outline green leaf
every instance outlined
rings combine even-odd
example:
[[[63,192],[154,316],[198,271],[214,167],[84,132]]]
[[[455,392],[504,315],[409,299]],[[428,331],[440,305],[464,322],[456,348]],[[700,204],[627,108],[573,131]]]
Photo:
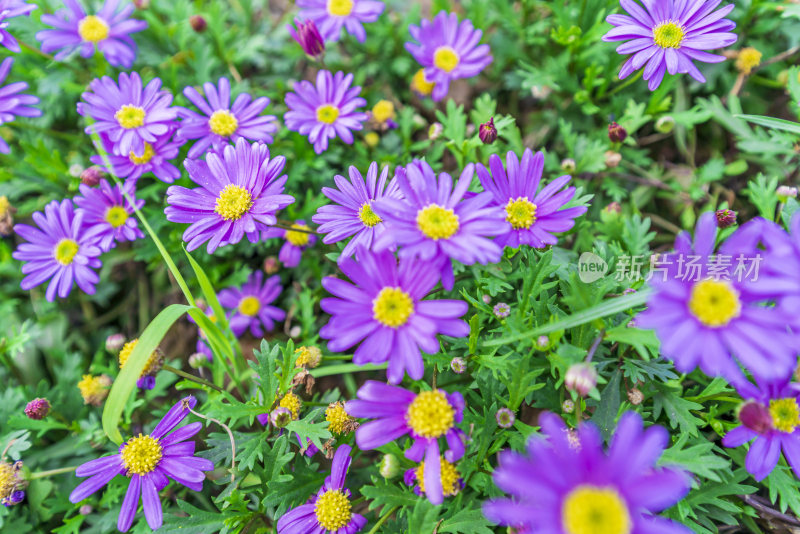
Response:
[[[439,533],[466,534],[492,534],[493,530],[489,528],[490,524],[485,518],[481,510],[471,509],[473,510],[460,510],[456,512],[455,516],[442,522],[438,530]]]
[[[605,440],[608,440],[611,436],[615,427],[615,423],[621,402],[620,386],[621,376],[621,370],[616,370],[609,380],[606,386],[603,390],[599,404],[591,420],[597,425]]]
[[[370,511],[380,507],[388,507],[387,510],[393,506],[408,507],[414,506],[421,499],[408,488],[402,488],[383,479],[376,477],[372,477],[373,482],[373,486],[364,486],[360,489],[360,493],[368,499]]]
[[[327,422],[314,423],[313,420],[320,410],[314,410],[301,420],[291,421],[286,427],[287,431],[296,433],[305,445],[306,439],[310,439],[321,451],[323,447],[323,440],[331,439],[331,434],[327,429]]]
[[[698,434],[698,426],[704,425],[703,421],[691,414],[691,410],[703,410],[703,405],[683,399],[680,395],[680,391],[671,388],[665,385],[654,382],[653,384],[657,391],[653,398],[653,417],[657,419],[663,411],[669,419],[671,428],[680,427],[681,431],[694,436]]]
[[[762,126],[783,131],[787,131],[796,134],[800,135],[800,123],[788,121],[787,120],[770,117],[751,115],[734,115],[737,117],[753,123]]]
[[[229,328],[227,317],[218,299],[217,294],[204,270],[189,253],[184,246],[184,252],[197,278],[205,299],[212,309],[218,325],[221,330],[228,330]]]

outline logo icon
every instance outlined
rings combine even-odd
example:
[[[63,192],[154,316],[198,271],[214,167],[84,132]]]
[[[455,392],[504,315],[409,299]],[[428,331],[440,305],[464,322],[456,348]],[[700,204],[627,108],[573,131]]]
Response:
[[[584,252],[580,257],[578,263],[578,275],[581,281],[585,283],[591,283],[603,277],[608,271],[608,265],[605,260],[593,253],[589,252]]]

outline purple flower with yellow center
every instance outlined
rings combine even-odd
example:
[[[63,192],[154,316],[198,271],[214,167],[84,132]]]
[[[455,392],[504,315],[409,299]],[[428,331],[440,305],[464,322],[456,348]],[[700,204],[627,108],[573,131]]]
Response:
[[[188,158],[199,158],[210,146],[218,153],[230,142],[236,142],[240,138],[267,143],[272,143],[272,134],[277,132],[276,117],[272,115],[260,115],[271,101],[266,97],[253,98],[247,93],[239,94],[231,106],[231,89],[229,80],[221,76],[216,87],[208,82],[203,85],[205,98],[193,87],[186,87],[183,92],[184,96],[200,109],[201,113],[184,108],[179,108],[178,112],[182,120],[177,136],[178,139],[199,139],[188,152]]]
[[[657,467],[656,463],[670,440],[665,428],[655,426],[644,430],[641,417],[633,412],[627,412],[621,418],[607,451],[603,447],[603,440],[597,428],[590,423],[582,424],[574,438],[558,416],[546,413],[539,418],[545,436],[531,439],[527,446],[528,457],[512,451],[501,451],[493,477],[495,484],[513,498],[491,500],[484,504],[484,514],[490,520],[526,532],[548,532],[568,534],[691,534],[689,528],[667,519],[654,515],[681,500],[690,489],[691,479],[683,469]]]
[[[158,492],[169,484],[168,478],[195,491],[201,491],[205,476],[203,472],[213,470],[214,466],[208,459],[194,457],[195,443],[188,440],[200,431],[203,425],[197,421],[175,429],[188,415],[197,402],[192,395],[177,402],[159,422],[150,434],[132,437],[120,446],[118,454],[92,460],[78,467],[75,472],[78,477],[90,477],[75,488],[69,496],[70,502],[77,503],[88,497],[110,482],[116,475],[123,475],[130,480],[126,494],[122,504],[117,526],[120,531],[125,532],[131,527],[141,497],[145,517],[150,528],[157,529],[162,525],[162,510]]]
[[[262,232],[262,239],[269,239],[278,237],[286,239],[280,249],[278,259],[287,267],[296,267],[300,262],[302,255],[302,251],[311,246],[316,242],[316,236],[311,228],[307,226],[304,220],[298,220],[288,229],[273,227]]]
[[[249,328],[252,335],[259,338],[265,334],[262,326],[268,331],[274,330],[275,322],[284,320],[286,315],[284,311],[270,304],[275,301],[282,289],[279,276],[275,275],[264,280],[262,271],[256,271],[248,277],[247,281],[240,287],[227,288],[219,293],[220,304],[226,308],[233,310],[233,314],[230,319],[230,326],[236,336],[240,336]]]
[[[174,127],[177,110],[171,106],[173,96],[168,92],[161,89],[161,80],[157,78],[153,79],[143,89],[141,77],[135,72],[130,74],[122,72],[119,76],[119,84],[107,76],[92,81],[89,86],[92,91],[81,94],[84,101],[77,104],[78,114],[89,117],[95,121],[85,129],[87,134],[97,133],[106,135],[113,144],[113,153],[122,156],[145,156],[146,143],[154,143]]]
[[[434,504],[440,504],[444,497],[442,460],[452,464],[464,456],[464,433],[454,425],[462,421],[465,404],[463,397],[459,392],[450,393],[437,389],[416,394],[403,388],[369,380],[358,390],[357,399],[348,401],[345,406],[347,413],[354,417],[376,419],[359,426],[355,435],[358,446],[363,450],[375,449],[407,434],[414,440],[413,444],[404,454],[410,461],[425,462],[420,483],[430,501]],[[448,449],[441,458],[439,438],[445,438]]]
[[[366,113],[355,111],[360,107],[366,105],[366,100],[358,96],[361,90],[360,86],[351,87],[354,75],[338,72],[334,75],[325,69],[317,72],[316,85],[306,80],[295,83],[293,92],[286,95],[285,102],[289,110],[284,116],[286,127],[303,135],[307,135],[317,155],[328,149],[328,140],[338,137],[348,144],[353,144],[353,136],[351,130],[361,130],[367,117]]]
[[[340,445],[336,450],[332,463],[330,476],[326,478],[324,484],[316,494],[310,498],[307,503],[296,507],[285,513],[277,522],[277,534],[353,534],[359,531],[366,525],[367,521],[363,516],[353,513],[352,508],[350,491],[344,487],[346,475],[351,462],[350,453],[352,449],[349,445]]]
[[[240,138],[234,146],[226,145],[221,155],[209,151],[204,161],[187,159],[184,163],[190,177],[199,187],[191,190],[181,186],[170,186],[167,191],[167,201],[169,206],[164,210],[168,221],[179,223],[191,223],[182,236],[190,252],[206,242],[208,254],[213,253],[219,246],[238,243],[246,235],[252,243],[258,242],[260,231],[277,222],[275,213],[295,201],[292,196],[282,194],[288,176],[282,174],[286,158],[280,156],[271,158],[268,147],[261,143],[248,144],[244,138]]]
[[[155,377],[164,365],[165,356],[159,348],[155,348],[148,357],[137,381],[137,388],[149,390],[155,388]],[[129,358],[138,343],[138,337],[126,343],[120,351],[118,357],[120,369],[123,369],[127,364]]]
[[[134,212],[134,208],[141,209],[145,201],[135,199],[134,182],[129,182],[122,186],[118,184],[112,187],[107,180],[102,179],[98,188],[93,188],[83,184],[79,185],[80,195],[75,197],[74,201],[78,208],[84,212],[84,224],[96,233],[99,240],[98,244],[103,251],[107,251],[115,246],[115,242],[133,241],[144,237],[137,224],[136,218],[131,216]],[[126,193],[136,204],[131,204],[125,196]]]
[[[376,21],[385,8],[384,2],[375,0],[298,0],[297,5],[301,10],[299,14],[303,18],[309,19],[315,22],[326,41],[337,41],[340,37],[341,31],[343,27],[360,42],[364,42],[366,38],[366,33],[362,23],[371,23]]]
[[[8,25],[8,20],[16,17],[29,15],[31,11],[35,10],[37,6],[31,4],[27,4],[24,0],[0,0],[0,46],[4,47],[13,52],[20,52],[21,50],[17,41],[6,29]]]
[[[493,61],[487,44],[478,45],[483,31],[474,28],[470,20],[459,21],[455,13],[448,14],[442,10],[433,20],[422,20],[420,26],[409,25],[409,33],[416,42],[406,42],[405,47],[424,68],[424,82],[435,84],[432,89],[432,100],[439,101],[447,95],[450,82],[457,79],[475,77]]]
[[[740,381],[734,385],[745,402],[740,408],[738,416],[742,425],[733,429],[726,434],[722,443],[727,447],[737,447],[751,441],[745,461],[745,468],[757,481],[761,481],[769,475],[777,464],[782,450],[785,458],[798,477],[800,477],[800,406],[797,401],[800,396],[800,386],[787,380],[764,384],[758,387],[747,381]]]
[[[440,484],[435,488],[441,487],[443,497],[449,497],[457,495],[464,488],[464,483],[455,465],[447,461],[444,457],[440,457]],[[425,480],[425,460],[417,467],[406,470],[404,474],[404,483],[409,486],[413,486],[414,494],[427,496]],[[431,501],[434,505],[439,503]]]
[[[81,290],[88,294],[94,294],[99,278],[95,270],[101,266],[101,262],[98,258],[102,252],[98,244],[97,228],[89,229],[84,223],[84,213],[80,210],[75,210],[71,200],[67,199],[60,202],[54,200],[45,206],[44,213],[36,212],[32,217],[38,228],[23,224],[17,224],[14,228],[15,232],[28,242],[21,243],[12,255],[15,259],[26,262],[21,271],[27,275],[20,284],[23,290],[29,290],[50,279],[46,294],[47,301],[54,301],[56,294],[63,299],[68,296],[75,282]]]
[[[113,143],[104,135],[100,136],[108,154],[106,155],[114,173],[119,176],[135,183],[144,173],[152,172],[157,178],[166,183],[171,183],[182,176],[180,170],[170,162],[178,156],[180,148],[186,141],[173,139],[174,127],[165,134],[158,137],[154,143],[145,142],[143,155],[137,156],[132,151],[127,155],[116,155],[112,153]],[[90,158],[93,163],[102,166],[106,171],[106,159],[100,155],[94,155]]]
[[[322,241],[327,244],[334,243],[353,236],[343,250],[340,258],[351,257],[359,245],[369,249],[377,237],[387,229],[382,220],[372,209],[373,202],[385,197],[400,199],[401,195],[396,180],[392,179],[386,186],[389,169],[386,165],[378,177],[378,162],[371,162],[365,180],[355,166],[349,167],[349,181],[344,177],[337,174],[334,178],[337,188],[322,187],[322,193],[335,204],[321,206],[312,218],[313,222],[319,225],[318,232],[326,234]]]
[[[0,458],[0,501],[4,506],[9,507],[17,504],[23,500],[25,496],[23,489],[25,486],[25,481],[22,476],[22,462],[16,462],[12,464],[4,461],[4,458]]]
[[[387,373],[390,383],[400,383],[406,371],[413,380],[421,379],[425,370],[420,349],[432,355],[440,350],[437,334],[463,338],[470,332],[467,323],[460,319],[468,310],[467,302],[459,300],[423,300],[438,281],[440,268],[438,263],[407,258],[398,262],[390,251],[372,252],[360,247],[356,254],[358,262],[349,257],[340,262],[339,267],[353,283],[329,276],[322,280],[323,287],[336,298],[326,298],[321,301],[321,309],[333,317],[320,331],[320,337],[329,340],[328,347],[331,352],[344,351],[361,342],[354,353],[353,362],[359,364],[389,362]]]
[[[91,57],[97,48],[112,66],[128,69],[132,66],[136,57],[136,45],[130,34],[147,29],[147,22],[129,18],[134,10],[134,4],[128,4],[119,9],[120,0],[106,0],[102,8],[95,14],[88,14],[77,0],[63,0],[67,9],[60,10],[53,15],[43,14],[40,21],[55,28],[41,31],[36,34],[36,39],[42,42],[42,51],[46,53],[58,52],[55,56],[55,60],[62,60],[76,49],[80,49],[80,55],[85,58]]]
[[[644,66],[643,76],[650,90],[657,89],[667,71],[671,74],[686,73],[699,82],[706,82],[705,78],[693,61],[712,63],[724,61],[724,56],[711,54],[706,51],[726,47],[736,42],[738,36],[729,32],[737,25],[724,17],[735,8],[732,3],[714,12],[721,0],[644,0],[644,7],[634,0],[620,0],[621,6],[629,15],[614,14],[607,16],[606,21],[616,27],[603,36],[604,42],[628,41],[617,47],[617,52],[624,55],[632,54],[619,71],[619,78],[623,79]]]
[[[396,244],[400,247],[399,258],[418,258],[422,260],[439,262],[443,287],[448,290],[452,289],[454,282],[451,258],[466,265],[477,263],[485,264],[499,262],[502,256],[502,248],[488,237],[503,234],[511,228],[497,208],[490,206],[492,195],[486,192],[464,198],[474,173],[474,165],[468,164],[455,184],[449,174],[440,172],[438,179],[430,165],[423,161],[415,160],[404,169],[398,168],[395,177],[404,199],[386,197],[374,202],[373,210],[386,222],[388,230],[376,238],[375,250],[384,250]]]
[[[797,324],[796,315],[780,307],[763,305],[774,295],[785,289],[784,280],[759,275],[759,265],[764,258],[764,251],[752,246],[752,238],[748,229],[741,229],[728,238],[716,256],[714,252],[718,230],[715,212],[706,212],[698,219],[693,244],[687,232],[679,234],[675,242],[675,253],[665,255],[652,267],[650,283],[653,292],[648,301],[648,308],[635,319],[638,327],[654,329],[661,342],[661,354],[674,361],[678,371],[687,373],[699,366],[707,375],[721,375],[732,381],[742,379],[742,372],[737,364],[741,364],[761,380],[782,379],[791,374],[796,364],[797,344],[787,325]]]
[[[540,189],[544,162],[544,153],[538,152],[534,155],[530,149],[525,149],[521,162],[514,152],[507,152],[505,169],[500,157],[494,154],[490,156],[488,169],[481,164],[477,164],[477,173],[484,190],[490,192],[493,197],[492,205],[501,211],[510,226],[507,231],[498,236],[495,241],[500,245],[516,248],[523,244],[539,248],[549,245],[554,245],[559,241],[552,233],[569,231],[574,225],[574,219],[586,212],[587,208],[582,206],[567,208],[563,208],[573,197],[576,191],[574,187],[563,188],[570,180],[570,176],[566,175],[559,177]]]
[[[12,67],[14,60],[10,56],[0,63],[0,126],[12,122],[18,117],[36,117],[41,116],[42,111],[32,106],[40,102],[38,98],[31,95],[21,94],[20,92],[28,88],[28,84],[24,82],[17,82],[3,85]],[[7,143],[0,137],[0,153],[9,153],[10,149]]]

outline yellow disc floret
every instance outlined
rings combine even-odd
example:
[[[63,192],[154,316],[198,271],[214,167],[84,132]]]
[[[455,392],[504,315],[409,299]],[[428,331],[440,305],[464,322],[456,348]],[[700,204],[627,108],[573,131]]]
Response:
[[[315,346],[302,346],[295,350],[295,354],[299,354],[296,359],[295,365],[298,367],[315,368],[320,364],[322,356],[319,348]]]
[[[782,399],[775,399],[770,401],[769,412],[771,416],[774,428],[782,432],[788,433],[792,433],[796,427],[800,426],[800,408],[795,398],[784,398]]]
[[[712,327],[726,326],[731,320],[739,316],[741,309],[741,304],[738,293],[727,281],[706,279],[695,283],[692,289],[689,304],[689,310],[702,324]]]
[[[98,406],[103,403],[108,394],[108,389],[111,384],[111,380],[107,375],[93,376],[89,374],[84,374],[77,385],[85,404]]]
[[[316,501],[314,509],[318,524],[330,532],[336,532],[348,525],[352,517],[351,504],[347,496],[340,490],[329,490],[322,494]]]
[[[428,81],[424,73],[424,69],[419,69],[414,75],[410,85],[412,90],[422,95],[426,96],[431,94],[435,86],[435,82]]]
[[[299,419],[299,410],[301,409],[302,403],[301,399],[297,395],[292,392],[287,392],[284,396],[279,402],[279,406],[287,409],[291,412],[293,421]]]
[[[355,6],[353,0],[328,0],[327,5],[327,10],[330,15],[335,16],[349,16]]]
[[[18,482],[17,472],[11,464],[0,461],[0,501],[4,500],[12,495],[19,481]]]
[[[335,434],[342,434],[348,432],[351,427],[354,420],[345,410],[343,402],[337,402],[329,405],[325,412],[326,419],[329,424],[328,429]]]
[[[409,406],[406,415],[406,421],[416,435],[426,438],[435,439],[443,435],[454,426],[455,410],[447,399],[445,392],[438,390],[420,392]]]
[[[373,301],[373,317],[382,324],[389,327],[396,328],[407,323],[414,310],[414,304],[413,300],[409,294],[398,287],[384,287],[378,294]]]
[[[336,121],[338,117],[340,112],[338,108],[332,105],[328,104],[323,105],[318,107],[316,111],[316,116],[318,121],[327,124],[332,124]]]
[[[566,534],[631,534],[633,527],[628,507],[618,492],[611,488],[604,488],[587,485],[577,487],[568,494],[564,500],[562,507],[562,514],[563,528]]]
[[[221,191],[215,203],[215,207],[214,211],[226,220],[238,220],[252,207],[253,201],[251,193],[244,187],[232,184],[228,184]]]
[[[438,68],[446,72],[451,72],[458,66],[460,59],[455,50],[449,46],[440,46],[434,53],[434,65]]]
[[[440,476],[443,493],[445,497],[456,495],[461,490],[460,475],[455,466],[440,456]],[[425,463],[423,460],[415,471],[418,486],[421,492],[425,493],[424,472]]]
[[[142,107],[126,104],[119,108],[116,112],[114,116],[120,126],[126,129],[132,129],[140,127],[144,124],[145,116],[145,111]]]
[[[64,266],[70,265],[77,254],[79,250],[79,245],[75,240],[64,238],[58,242],[54,250],[54,259],[60,264]]]
[[[375,104],[372,109],[372,115],[375,120],[381,123],[386,122],[386,121],[395,117],[395,111],[394,106],[392,102],[387,100],[381,100]]]
[[[124,225],[127,221],[129,216],[127,212],[124,207],[120,206],[112,206],[106,211],[105,216],[105,220],[114,228],[118,228]]]
[[[426,237],[436,240],[441,239],[447,239],[453,236],[459,230],[459,217],[455,214],[453,209],[444,207],[437,204],[430,204],[418,211],[416,219],[417,226]]]
[[[297,247],[302,247],[307,245],[309,241],[311,228],[304,224],[293,224],[292,228],[296,230],[287,230],[285,237],[288,242]]]
[[[253,296],[247,296],[242,298],[238,306],[238,310],[241,314],[252,317],[256,315],[260,310],[261,306],[261,302],[257,297]]]
[[[745,47],[738,52],[735,64],[738,70],[744,74],[751,74],[752,69],[760,65],[762,54],[760,51],[753,47]]]
[[[156,349],[150,354],[146,363],[141,373],[141,377],[154,375],[162,368],[164,357],[160,350]],[[124,368],[130,356],[138,342],[138,338],[125,343],[119,354],[119,365],[120,369]]]
[[[142,155],[138,156],[132,151],[129,154],[129,160],[135,165],[143,165],[149,163],[152,158],[155,154],[152,145],[146,142],[144,144],[144,151]]]
[[[123,465],[126,469],[128,475],[136,474],[139,475],[144,475],[153,471],[161,460],[162,456],[162,447],[159,440],[148,435],[139,434],[139,436],[131,438],[124,446],[120,454]]]
[[[382,222],[382,219],[372,210],[370,202],[365,202],[361,207],[358,214],[359,218],[363,224],[367,227],[373,227]]]
[[[238,127],[238,120],[229,110],[216,110],[211,116],[208,122],[210,130],[215,134],[223,137],[227,137],[235,133]]]
[[[90,15],[82,19],[78,24],[78,32],[81,38],[85,41],[97,43],[108,38],[110,28],[107,22],[98,16]]]
[[[653,37],[655,44],[663,48],[679,48],[685,36],[685,30],[677,23],[673,21],[667,21],[660,24],[653,29]]]
[[[513,229],[529,229],[536,220],[536,205],[529,201],[527,197],[518,197],[515,199],[509,199],[508,203],[505,208],[506,212],[506,220],[511,224]]]

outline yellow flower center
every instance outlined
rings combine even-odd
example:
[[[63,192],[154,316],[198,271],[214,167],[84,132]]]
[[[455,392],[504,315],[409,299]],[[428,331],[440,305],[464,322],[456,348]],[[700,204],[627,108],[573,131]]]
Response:
[[[576,488],[569,493],[565,499],[562,508],[562,515],[563,527],[566,534],[631,534],[633,527],[627,505],[621,496],[613,489],[584,485]]]
[[[261,302],[257,297],[253,296],[245,296],[240,302],[238,306],[238,310],[241,314],[252,317],[256,315],[260,310],[261,306]]]
[[[75,240],[64,238],[59,241],[56,246],[54,252],[54,259],[60,264],[64,266],[70,265],[77,254],[79,250],[79,245]]]
[[[314,368],[318,366],[321,360],[321,351],[318,347],[312,346],[308,347],[302,346],[294,351],[295,353],[300,355],[296,358],[295,367],[303,367]]]
[[[86,404],[98,405],[103,401],[108,394],[108,389],[110,382],[105,376],[94,376],[87,374],[82,376],[82,379],[78,382],[77,386],[83,399]]]
[[[424,69],[419,69],[414,75],[412,79],[411,85],[411,89],[422,95],[430,95],[432,92],[436,82],[431,82],[427,80],[424,74]]]
[[[329,490],[324,493],[316,500],[315,507],[315,512],[318,523],[329,532],[336,532],[348,525],[352,517],[351,504],[347,496],[340,490]]]
[[[161,460],[162,456],[162,447],[158,440],[148,435],[139,434],[139,436],[131,438],[125,445],[121,453],[122,462],[127,471],[128,475],[136,474],[139,475],[144,475],[153,471]]]
[[[372,210],[370,202],[365,202],[361,207],[358,214],[359,218],[363,224],[367,227],[373,227],[382,222],[382,219]]]
[[[343,402],[337,402],[332,404],[325,410],[326,419],[329,424],[328,429],[335,434],[344,434],[354,419],[345,411]]]
[[[291,412],[293,421],[299,419],[299,411],[302,405],[302,401],[298,396],[291,392],[287,392],[284,396],[279,402],[279,406],[287,409]]]
[[[7,197],[3,195],[4,196],[0,196],[0,217],[1,217],[5,216],[7,212],[8,212],[10,207],[10,203]]]
[[[288,230],[285,237],[288,242],[295,246],[300,247],[307,245],[311,236],[308,232],[312,229],[306,225],[302,224],[293,224],[291,228],[296,229],[303,230],[305,231]]]
[[[252,206],[253,202],[251,193],[243,187],[233,184],[229,184],[224,187],[216,201],[214,211],[226,220],[239,220]]]
[[[460,475],[455,466],[440,456],[441,483],[444,496],[455,496],[460,490]],[[424,472],[425,461],[422,461],[416,470],[416,474],[417,484],[421,492],[425,493]]]
[[[459,219],[452,209],[445,208],[437,204],[430,204],[418,211],[416,221],[418,227],[426,237],[436,240],[441,239],[447,239],[453,236],[459,230]]]
[[[146,363],[141,373],[140,377],[157,374],[156,373],[160,370],[163,363],[163,357],[161,352],[157,349],[150,354]],[[118,356],[120,370],[124,367],[138,342],[138,338],[125,343]]]
[[[380,100],[372,109],[372,115],[375,120],[382,123],[390,119],[394,118],[395,114],[394,106],[392,102],[387,100]]]
[[[129,154],[129,158],[132,163],[136,165],[143,165],[150,162],[155,153],[152,146],[148,143],[144,142],[144,151],[142,155],[138,157],[132,150]]]
[[[0,500],[10,497],[16,488],[18,481],[15,470],[12,465],[6,462],[0,462]]]
[[[689,304],[690,311],[702,324],[712,327],[726,326],[731,320],[739,316],[741,309],[741,305],[738,293],[727,281],[708,280],[697,282],[692,289]]]
[[[212,132],[223,137],[227,137],[233,134],[238,129],[238,121],[234,115],[228,110],[216,110],[211,116],[208,122]]]
[[[667,21],[660,24],[653,29],[653,36],[655,44],[663,48],[679,48],[685,36],[685,32],[683,28],[674,21]]]
[[[454,426],[455,410],[448,401],[444,392],[440,390],[420,392],[409,406],[406,415],[406,420],[416,435],[426,438],[435,439],[443,435]]]
[[[410,295],[398,287],[384,287],[378,294],[373,301],[373,317],[382,324],[389,327],[396,328],[407,323],[414,310],[414,305],[413,300]]]
[[[800,409],[795,398],[784,398],[780,399],[771,400],[769,410],[773,423],[773,427],[781,432],[792,433],[798,425],[800,427]]]
[[[353,0],[328,0],[327,5],[327,10],[330,15],[335,16],[348,16],[352,12],[354,5]]]
[[[115,114],[115,118],[120,126],[123,128],[128,129],[138,128],[144,124],[145,112],[142,107],[131,105],[123,105]]]
[[[452,47],[448,46],[442,46],[437,48],[434,54],[434,66],[446,72],[450,72],[458,66],[460,60],[458,55]]]
[[[339,109],[333,105],[327,104],[318,107],[316,111],[317,121],[327,124],[333,124],[337,119],[339,115]]]
[[[89,15],[82,19],[78,25],[78,32],[81,38],[85,41],[97,43],[106,39],[109,34],[109,25],[101,18],[94,15]]]
[[[518,197],[515,199],[510,199],[505,209],[507,214],[506,219],[514,229],[529,229],[536,220],[536,205],[529,201],[527,197]]]
[[[745,74],[750,74],[753,68],[758,66],[761,63],[762,53],[754,47],[747,47],[740,50],[737,56],[735,65],[739,71]]]
[[[111,206],[106,212],[105,216],[105,220],[114,228],[118,228],[125,224],[129,216],[126,210],[121,206]]]

